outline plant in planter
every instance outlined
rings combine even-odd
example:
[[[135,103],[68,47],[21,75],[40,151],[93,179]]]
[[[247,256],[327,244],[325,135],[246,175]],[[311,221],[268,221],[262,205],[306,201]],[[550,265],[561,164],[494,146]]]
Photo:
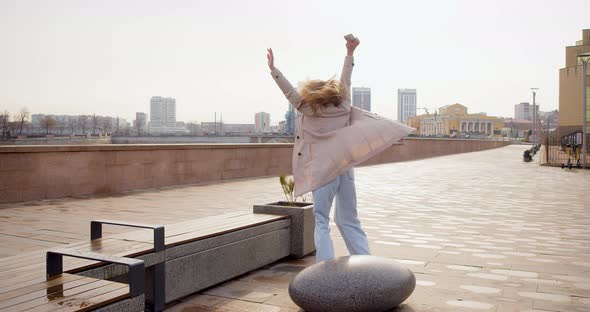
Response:
[[[313,203],[308,203],[304,196],[294,197],[294,183],[293,179],[284,175],[280,175],[279,180],[287,201],[280,201],[262,205],[254,205],[253,212],[258,213],[282,215],[290,216],[291,220],[291,240],[290,253],[292,257],[301,258],[315,251],[314,239],[315,219],[313,213]],[[295,201],[299,198],[303,199],[302,202]]]
[[[307,205],[305,196],[301,196],[297,197],[294,196],[294,185],[295,185],[293,177],[288,177],[284,174],[279,175],[279,181],[285,195],[287,201],[285,205],[292,206],[299,206],[299,207]],[[302,202],[296,202],[297,198],[302,198]],[[284,204],[285,202],[278,201],[278,204]]]

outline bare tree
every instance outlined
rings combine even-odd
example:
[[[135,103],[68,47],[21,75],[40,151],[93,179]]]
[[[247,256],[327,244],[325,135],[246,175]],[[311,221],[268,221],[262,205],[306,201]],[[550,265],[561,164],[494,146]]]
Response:
[[[74,117],[70,116],[69,116],[67,120],[67,126],[70,130],[70,135],[74,135],[75,133],[76,123],[76,119]]]
[[[105,133],[109,134],[112,130],[113,122],[113,118],[111,117],[105,117],[103,121],[103,127],[102,127]]]
[[[63,135],[65,128],[66,130],[65,123],[63,120],[57,120],[56,119],[57,125],[59,128],[59,132],[60,136],[64,136]]]
[[[57,123],[55,119],[51,116],[46,116],[41,119],[41,126],[46,129],[46,134],[48,134],[50,133],[50,129],[54,127]]]
[[[2,138],[8,138],[9,136],[10,130],[9,132],[10,113],[6,110],[2,113],[0,113],[0,126],[2,130]]]
[[[82,115],[78,117],[78,123],[80,127],[82,130],[82,134],[85,135],[86,135],[86,130],[88,118],[88,116],[84,115]]]
[[[30,114],[27,108],[25,107],[23,107],[18,114],[15,115],[15,121],[19,122],[19,135],[21,135],[24,127],[24,125],[27,121],[30,115]]]
[[[94,135],[96,135],[96,131],[98,124],[98,122],[96,114],[94,114],[92,118],[93,134]]]

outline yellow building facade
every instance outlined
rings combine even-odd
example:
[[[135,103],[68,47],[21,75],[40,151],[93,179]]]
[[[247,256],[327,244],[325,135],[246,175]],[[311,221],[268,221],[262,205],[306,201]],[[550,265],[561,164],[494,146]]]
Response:
[[[583,39],[575,43],[577,45],[565,47],[566,53],[565,67],[559,70],[559,114],[558,131],[559,135],[565,135],[581,129],[582,128],[583,108],[583,80],[582,65],[577,56],[581,54],[590,52],[590,29],[584,29],[582,35]],[[586,121],[587,127],[590,127],[590,109],[587,108],[587,117]],[[590,77],[587,77],[587,86],[586,84],[587,96],[590,94]],[[590,70],[589,69],[585,75],[590,76]]]
[[[422,136],[438,136],[461,137],[470,135],[489,136],[500,135],[503,124],[502,119],[492,116],[488,116],[484,113],[476,114],[469,114],[466,106],[457,103],[455,104],[447,105],[439,108],[438,113],[421,115],[414,117],[408,118],[408,125],[417,129],[415,132]]]

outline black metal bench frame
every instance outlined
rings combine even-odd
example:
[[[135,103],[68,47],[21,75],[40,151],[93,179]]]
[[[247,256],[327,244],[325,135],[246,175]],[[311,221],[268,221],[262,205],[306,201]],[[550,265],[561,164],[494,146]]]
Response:
[[[153,233],[154,252],[160,252],[165,250],[165,229],[163,225],[154,225],[138,223],[134,223],[110,220],[93,220],[90,224],[90,234],[91,240],[94,240],[102,238],[102,229],[103,225],[113,225],[137,228],[152,229]],[[163,311],[165,304],[165,259],[164,262],[158,263],[153,266],[154,276],[154,294],[153,311]]]
[[[46,275],[48,279],[52,277],[63,273],[63,256],[106,262],[108,263],[124,265],[128,267],[128,280],[130,297],[134,298],[144,294],[145,292],[145,266],[142,260],[137,259],[106,255],[90,252],[78,252],[73,250],[63,249],[54,249],[46,252]]]

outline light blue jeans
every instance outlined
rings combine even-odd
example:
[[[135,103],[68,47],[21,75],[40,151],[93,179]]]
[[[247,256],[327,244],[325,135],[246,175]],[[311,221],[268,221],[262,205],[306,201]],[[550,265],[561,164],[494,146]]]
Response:
[[[357,206],[356,193],[354,181],[354,172],[352,168],[346,172],[327,184],[313,191],[313,197],[315,221],[315,227],[314,238],[316,250],[316,262],[318,262],[334,258],[334,252],[333,243],[330,236],[330,228],[329,224],[331,207],[335,196],[336,197],[335,222],[344,240],[348,250],[351,255],[369,255],[370,252],[366,235],[362,229],[357,214]]]

